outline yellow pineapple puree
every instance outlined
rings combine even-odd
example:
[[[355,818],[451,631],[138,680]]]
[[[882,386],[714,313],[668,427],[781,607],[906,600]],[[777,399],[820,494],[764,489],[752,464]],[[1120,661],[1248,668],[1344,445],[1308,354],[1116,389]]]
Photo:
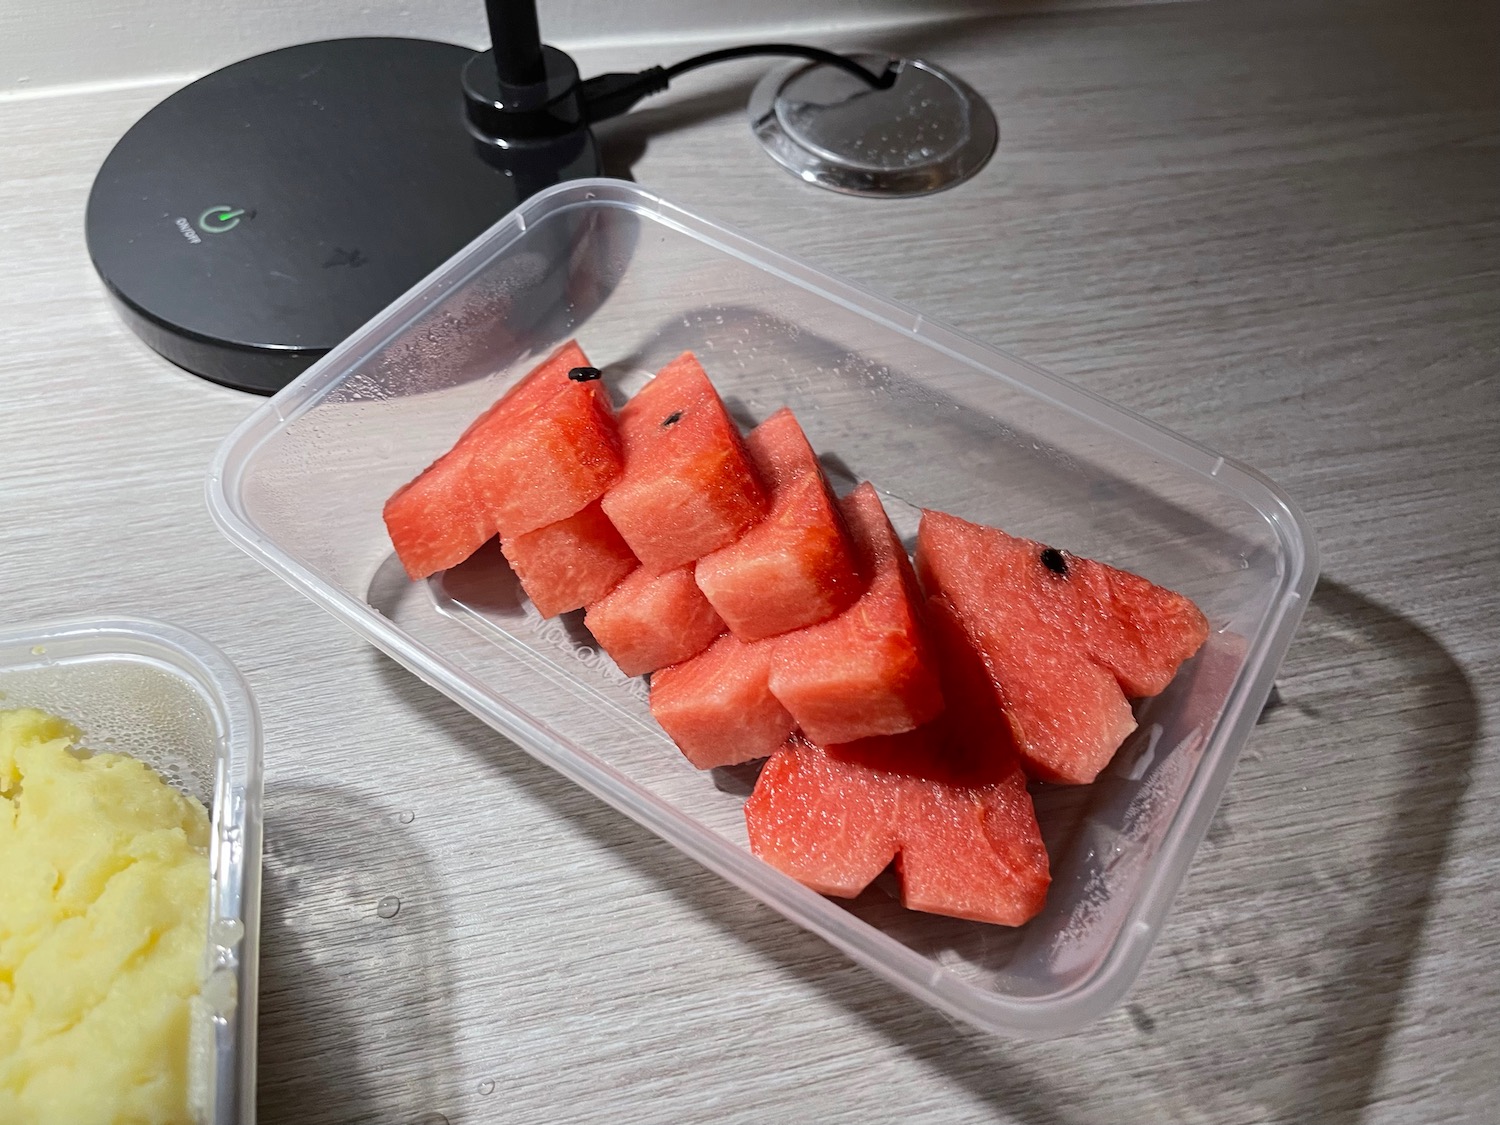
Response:
[[[147,766],[125,755],[79,751],[77,730],[62,720],[34,710],[0,710],[0,1121],[8,1125],[170,1125],[193,1120],[188,1105],[190,1001],[198,993],[207,922],[209,825],[204,806],[177,791]]]

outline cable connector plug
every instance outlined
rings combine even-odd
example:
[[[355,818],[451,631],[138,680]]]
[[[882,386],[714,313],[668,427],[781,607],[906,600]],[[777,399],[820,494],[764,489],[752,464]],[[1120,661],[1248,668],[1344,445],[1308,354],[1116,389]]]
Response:
[[[582,82],[581,92],[587,123],[592,124],[625,113],[645,97],[663,91],[668,87],[669,79],[664,67],[654,66],[638,73],[616,72],[602,74]]]

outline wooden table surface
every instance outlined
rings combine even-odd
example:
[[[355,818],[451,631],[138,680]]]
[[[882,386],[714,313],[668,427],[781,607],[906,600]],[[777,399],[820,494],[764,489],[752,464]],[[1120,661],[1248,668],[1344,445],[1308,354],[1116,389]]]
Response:
[[[222,646],[251,680],[266,717],[267,812],[259,1089],[263,1122],[1011,1121],[1019,1123],[1482,1122],[1500,1120],[1500,935],[1500,598],[1500,10],[1491,2],[1410,3],[1188,5],[981,20],[870,39],[933,57],[969,79],[998,109],[1002,148],[978,179],[946,194],[898,203],[846,199],[801,185],[769,163],[746,130],[742,107],[755,69],[702,74],[605,131],[612,169],[1057,372],[1268,474],[1300,501],[1321,539],[1324,574],[1279,679],[1282,702],[1256,731],[1155,951],[1125,1004],[1078,1035],[1045,1044],[999,1040],[957,1026],[883,983],[541,766],[399,669],[230,546],[209,523],[201,492],[212,451],[257,400],[186,376],[138,344],[110,312],[82,247],[81,214],[92,175],[114,140],[166,87],[0,104],[0,615],[15,623],[75,613],[141,613],[182,623]],[[586,56],[584,70],[670,60],[624,51]]]

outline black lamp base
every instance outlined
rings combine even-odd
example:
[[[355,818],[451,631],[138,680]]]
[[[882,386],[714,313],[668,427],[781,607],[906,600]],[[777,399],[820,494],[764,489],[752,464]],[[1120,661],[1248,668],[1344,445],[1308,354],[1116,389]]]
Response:
[[[90,256],[129,326],[165,358],[213,382],[257,393],[272,394],[529,195],[560,181],[600,173],[594,137],[584,128],[545,142],[506,147],[483,143],[466,126],[462,72],[475,52],[455,45],[413,39],[365,38],[303,44],[244,60],[204,77],[168,98],[135,124],[106,159],[94,183],[87,208],[86,235]]]

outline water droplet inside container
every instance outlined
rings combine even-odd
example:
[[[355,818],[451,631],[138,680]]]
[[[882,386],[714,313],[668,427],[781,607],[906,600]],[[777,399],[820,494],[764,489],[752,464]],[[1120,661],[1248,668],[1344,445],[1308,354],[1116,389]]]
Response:
[[[376,911],[377,915],[385,920],[393,918],[398,914],[401,905],[398,896],[385,896],[377,902]]]
[[[488,1096],[494,1092],[496,1084],[493,1080],[486,1079],[479,1082],[477,1088],[479,1093],[484,1096]]]
[[[223,947],[230,948],[239,943],[245,935],[245,926],[240,920],[233,918],[226,918],[215,922],[210,928],[210,938],[217,944]]]
[[[201,984],[199,997],[211,1012],[219,1014],[226,1014],[233,1011],[237,1002],[238,982],[234,971],[221,967],[212,971]]]
[[[417,1125],[450,1125],[450,1121],[444,1114],[438,1113],[429,1113],[418,1119]]]
[[[415,812],[408,810],[398,813],[398,821],[404,825],[408,825],[414,822],[415,818]]]

